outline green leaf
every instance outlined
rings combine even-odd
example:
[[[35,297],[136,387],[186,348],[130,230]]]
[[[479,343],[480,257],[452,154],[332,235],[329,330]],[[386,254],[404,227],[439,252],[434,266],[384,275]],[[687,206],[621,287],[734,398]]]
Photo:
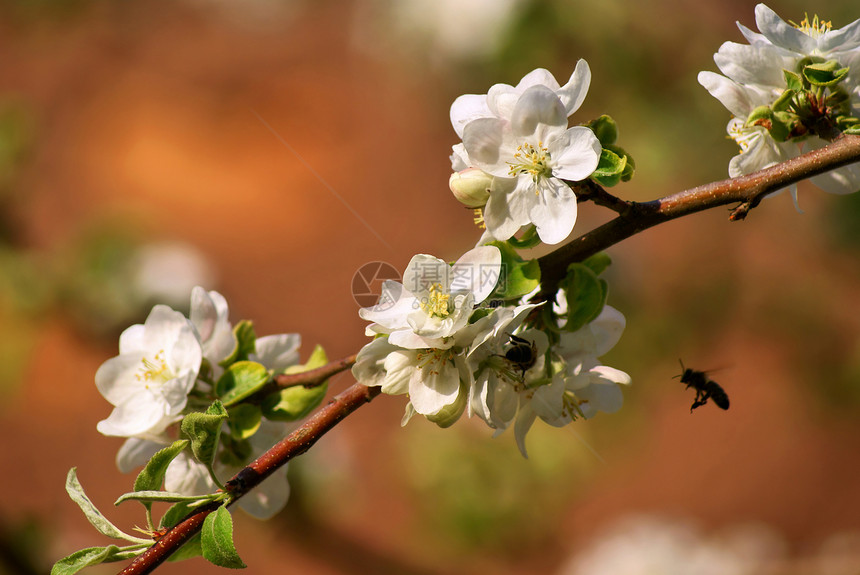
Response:
[[[602,115],[591,122],[586,126],[593,131],[603,147],[614,144],[617,139],[618,133],[616,122],[609,115]]]
[[[773,110],[768,106],[764,105],[756,108],[751,112],[746,121],[747,125],[755,125],[759,122],[772,120],[771,119],[773,115]]]
[[[223,506],[207,516],[202,527],[201,536],[202,555],[206,559],[217,566],[228,568],[245,568],[246,566],[239,556],[233,542],[233,529],[232,518],[227,508]]]
[[[305,417],[322,402],[327,392],[328,383],[326,382],[320,385],[309,388],[297,386],[287,388],[266,397],[261,405],[263,415],[268,419],[275,421],[294,421]],[[320,367],[327,363],[327,356],[323,348],[317,345],[306,363],[298,366],[291,366],[285,370],[287,374],[299,373]]]
[[[489,301],[498,299],[509,300],[518,298],[529,293],[539,286],[540,280],[540,269],[536,259],[524,260],[508,242],[493,242],[487,245],[493,245],[500,249],[502,260],[500,278],[495,289],[487,299]]]
[[[222,367],[227,367],[234,362],[248,360],[251,354],[254,354],[256,350],[256,337],[254,327],[252,322],[247,320],[243,320],[235,325],[233,331],[237,342],[236,346],[230,355],[219,363]]]
[[[120,539],[136,543],[148,543],[150,541],[126,534],[114,525],[100,512],[86,495],[76,476],[76,468],[73,468],[68,472],[65,487],[67,492],[70,497],[81,509],[88,520],[96,529],[100,533],[111,538]]]
[[[241,439],[246,439],[254,435],[261,425],[262,414],[259,406],[248,404],[237,405],[228,410],[230,416],[228,420],[228,425],[232,436]]]
[[[621,181],[626,182],[631,180],[635,172],[635,162],[632,156],[622,147],[615,145],[609,145],[604,148],[610,150],[620,157],[626,158],[626,163],[621,174]]]
[[[624,173],[627,161],[626,156],[621,157],[611,150],[603,148],[601,152],[599,163],[597,167],[590,177],[605,187],[611,187],[618,184],[621,180],[622,174]]]
[[[83,569],[104,563],[111,563],[115,561],[120,561],[139,555],[144,549],[137,549],[133,555],[128,555],[115,545],[109,545],[106,547],[89,547],[73,553],[57,561],[51,569],[51,575],[71,575]]]
[[[860,134],[860,124],[857,124],[844,130],[845,135],[846,134]]]
[[[239,361],[229,366],[215,385],[215,392],[220,398],[225,407],[229,407],[238,403],[261,389],[270,379],[270,372],[261,364],[250,361]]]
[[[201,540],[201,534],[197,533],[168,558],[168,562],[175,562],[198,557],[203,555]]]
[[[186,415],[181,424],[181,432],[190,439],[192,452],[197,460],[211,469],[220,436],[222,423],[228,418],[228,413],[220,401],[216,400],[204,413],[195,412]]]
[[[160,489],[162,485],[166,471],[169,465],[189,444],[188,440],[178,440],[171,445],[155,453],[139,474],[135,480],[133,488],[134,492],[145,491],[152,491]]]
[[[567,275],[561,284],[565,289],[568,308],[568,314],[567,321],[564,327],[565,331],[576,331],[596,318],[602,310],[605,303],[608,290],[608,285],[606,281],[598,278],[591,268],[581,263],[574,263],[569,266]]]
[[[611,259],[609,255],[604,252],[599,252],[591,256],[581,263],[593,271],[595,275],[599,275],[611,265]]]
[[[220,494],[204,495],[187,495],[180,493],[154,490],[152,491],[137,491],[123,494],[116,500],[115,505],[131,500],[151,503],[154,502],[164,502],[173,503],[180,502],[191,503],[211,500],[216,497],[220,497]]]

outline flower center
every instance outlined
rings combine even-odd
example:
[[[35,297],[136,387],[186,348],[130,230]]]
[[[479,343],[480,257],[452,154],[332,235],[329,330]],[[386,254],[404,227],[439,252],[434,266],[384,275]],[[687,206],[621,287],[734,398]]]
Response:
[[[510,167],[508,175],[515,176],[522,174],[526,174],[531,176],[536,185],[542,177],[550,177],[552,174],[552,168],[550,164],[551,156],[547,148],[542,142],[538,142],[538,146],[536,147],[529,143],[525,143],[517,147],[517,151],[514,156],[516,162],[508,162]]]
[[[430,287],[427,299],[420,304],[423,311],[429,315],[445,319],[450,314],[449,309],[449,304],[450,294],[444,292],[441,283],[433,283]]]
[[[139,373],[135,376],[138,381],[144,383],[146,388],[151,384],[162,384],[173,378],[174,376],[164,359],[164,350],[160,350],[152,360],[145,357],[142,360],[142,366],[139,370]]]
[[[423,369],[427,368],[430,374],[434,375],[438,375],[440,369],[451,357],[453,353],[451,349],[444,350],[432,348],[422,349],[417,351],[416,358],[418,365],[418,369]]]
[[[832,29],[832,22],[820,20],[818,16],[814,15],[811,21],[806,13],[804,19],[798,24],[792,21],[788,21],[792,25],[809,36],[816,39],[828,32]]]
[[[744,121],[736,118],[731,122],[728,130],[728,134],[738,145],[740,147],[741,153],[745,153],[751,146],[751,142],[761,135],[760,131],[746,126]]]

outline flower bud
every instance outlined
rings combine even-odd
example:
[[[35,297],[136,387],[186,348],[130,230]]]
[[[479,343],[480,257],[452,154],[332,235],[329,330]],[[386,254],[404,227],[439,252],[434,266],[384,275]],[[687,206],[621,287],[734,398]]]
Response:
[[[469,208],[478,208],[482,207],[487,203],[493,183],[494,177],[477,168],[469,168],[452,174],[449,180],[449,186],[456,199]]]

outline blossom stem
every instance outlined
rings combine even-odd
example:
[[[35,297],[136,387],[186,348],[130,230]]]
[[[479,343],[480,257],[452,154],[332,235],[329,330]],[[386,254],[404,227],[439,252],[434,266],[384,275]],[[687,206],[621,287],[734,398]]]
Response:
[[[232,504],[293,458],[307,451],[322,436],[350,414],[379,395],[381,387],[369,387],[356,383],[335,397],[324,407],[319,410],[301,426],[243,469],[227,482],[226,488],[232,496]],[[141,575],[151,572],[197,533],[201,530],[205,518],[222,504],[218,501],[198,508],[159,538],[157,542],[121,571],[119,575]]]
[[[579,262],[646,229],[671,220],[715,207],[740,203],[730,216],[730,220],[741,220],[767,195],[800,181],[852,163],[860,162],[860,135],[843,135],[830,144],[769,168],[748,175],[706,184],[649,202],[630,202],[628,209],[616,218],[599,227],[584,234],[538,260],[541,271],[541,292],[536,298],[543,300],[552,299],[559,281],[565,276],[567,267],[571,262]]]

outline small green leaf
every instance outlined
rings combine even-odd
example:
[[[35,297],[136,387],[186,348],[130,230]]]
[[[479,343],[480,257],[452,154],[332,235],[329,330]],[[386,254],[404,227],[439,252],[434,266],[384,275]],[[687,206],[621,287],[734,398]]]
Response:
[[[245,403],[237,405],[228,410],[230,416],[228,420],[228,425],[232,436],[241,439],[246,439],[254,435],[260,427],[262,418],[261,407]]]
[[[66,491],[72,500],[77,503],[90,523],[102,534],[111,538],[120,539],[136,543],[147,543],[147,540],[139,538],[126,534],[114,525],[100,512],[86,495],[76,476],[76,468],[71,468],[67,475],[66,486]]]
[[[585,264],[575,263],[568,266],[568,273],[561,285],[565,288],[568,307],[568,317],[564,329],[568,331],[576,331],[596,318],[601,312],[606,300],[608,285],[605,280],[599,279],[595,273]]]
[[[186,440],[178,440],[171,445],[155,453],[136,478],[133,487],[134,491],[152,491],[160,489],[162,485],[166,471],[169,465],[190,443]]]
[[[268,419],[275,421],[294,421],[305,417],[322,402],[327,392],[327,382],[320,385],[308,388],[297,386],[287,388],[266,397],[261,405],[263,415]],[[299,373],[320,367],[327,363],[327,355],[321,346],[317,345],[306,363],[302,365],[290,366],[285,373],[290,374]]]
[[[189,513],[196,508],[190,506],[187,502],[178,502],[171,506],[170,506],[161,518],[159,522],[160,528],[167,528],[175,526],[189,514]]]
[[[249,361],[239,361],[230,365],[219,379],[215,386],[215,392],[226,408],[236,404],[245,399],[263,387],[270,379],[270,375],[267,369],[260,363]]]
[[[233,542],[233,529],[232,518],[227,508],[223,506],[207,516],[202,527],[201,536],[202,556],[216,566],[228,568],[245,568],[246,566],[239,556]]]
[[[746,121],[747,125],[755,125],[759,122],[764,121],[768,121],[772,118],[773,110],[768,106],[764,105],[756,108],[751,112]]]
[[[234,362],[248,360],[251,354],[254,354],[256,350],[256,337],[254,327],[252,322],[247,320],[243,320],[235,325],[233,331],[237,342],[236,346],[230,355],[219,363],[222,367],[227,367]]]
[[[103,547],[93,547],[80,550],[61,559],[54,564],[51,571],[51,575],[72,575],[87,567],[100,564],[126,560],[138,556],[154,542],[148,541],[145,545],[143,544],[119,548],[114,545]]]
[[[621,174],[621,181],[626,182],[631,180],[635,172],[635,162],[632,156],[622,147],[615,145],[609,145],[604,148],[610,150],[618,156],[627,159],[623,170]]]
[[[614,152],[604,147],[601,152],[599,163],[597,167],[590,177],[605,187],[612,187],[620,182],[625,169],[627,160],[626,156],[620,157]]]
[[[581,263],[593,271],[595,275],[599,275],[611,265],[611,259],[609,255],[604,252],[599,252],[591,256]]]
[[[588,123],[587,127],[593,131],[603,147],[604,147],[614,144],[617,139],[618,133],[616,122],[609,115],[603,115]]]
[[[510,300],[518,298],[531,292],[540,285],[540,269],[536,259],[524,260],[508,242],[493,242],[489,244],[499,248],[502,258],[501,274],[495,289],[486,300],[490,301],[499,299],[504,300]]]
[[[182,502],[191,503],[210,500],[221,495],[187,495],[180,493],[161,491],[137,491],[135,492],[125,493],[116,500],[115,505],[131,500],[151,503],[154,502],[166,502],[171,503]]]
[[[854,134],[852,135],[860,134],[860,124],[856,124],[844,130],[845,135],[846,134]]]
[[[71,554],[55,563],[52,568],[51,575],[72,575],[87,567],[104,563],[114,553],[120,549],[116,545],[111,545],[106,547],[95,547],[83,549]]]
[[[228,418],[228,413],[220,401],[216,400],[204,413],[195,412],[186,415],[181,424],[181,432],[190,439],[192,452],[197,460],[211,469],[220,436],[222,423]]]

